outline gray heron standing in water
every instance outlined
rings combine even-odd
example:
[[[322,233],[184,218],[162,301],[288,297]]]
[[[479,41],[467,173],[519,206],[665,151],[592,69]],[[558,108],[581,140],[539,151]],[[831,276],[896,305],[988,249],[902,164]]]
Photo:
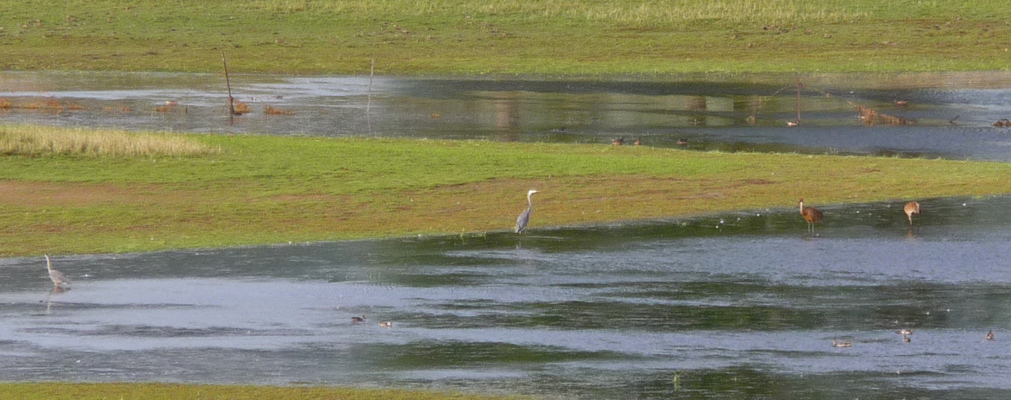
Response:
[[[535,193],[539,192],[536,190],[530,190],[527,195],[528,201],[528,206],[526,210],[517,218],[515,230],[516,234],[521,234],[526,227],[528,223],[533,209],[532,200],[531,196]]]
[[[51,268],[51,263],[48,255],[44,255],[47,261],[47,267],[50,278],[54,284],[56,289],[63,289],[62,285],[68,284],[70,283],[64,274],[58,271]]]

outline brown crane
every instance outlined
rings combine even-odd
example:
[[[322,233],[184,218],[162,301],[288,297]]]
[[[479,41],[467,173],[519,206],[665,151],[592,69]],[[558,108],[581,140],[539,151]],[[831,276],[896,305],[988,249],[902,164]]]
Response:
[[[914,215],[920,215],[920,206],[918,202],[913,201],[908,203],[904,207],[904,211],[908,218],[911,226],[913,224],[912,217]]]
[[[809,231],[813,233],[815,224],[823,221],[823,216],[822,212],[815,208],[811,207],[804,207],[803,198],[799,199],[800,212],[803,218],[807,221],[808,225]]]

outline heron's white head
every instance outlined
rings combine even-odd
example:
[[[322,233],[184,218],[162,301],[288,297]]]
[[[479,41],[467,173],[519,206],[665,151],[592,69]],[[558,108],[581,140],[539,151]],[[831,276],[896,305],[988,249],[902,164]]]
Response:
[[[528,196],[539,192],[538,190],[531,190],[528,192]]]

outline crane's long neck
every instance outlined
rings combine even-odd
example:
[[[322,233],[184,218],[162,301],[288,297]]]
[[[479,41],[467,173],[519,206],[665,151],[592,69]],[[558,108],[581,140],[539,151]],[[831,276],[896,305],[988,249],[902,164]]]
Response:
[[[51,272],[52,271],[51,267],[51,263],[49,258],[47,254],[45,257],[47,261],[47,270]]]

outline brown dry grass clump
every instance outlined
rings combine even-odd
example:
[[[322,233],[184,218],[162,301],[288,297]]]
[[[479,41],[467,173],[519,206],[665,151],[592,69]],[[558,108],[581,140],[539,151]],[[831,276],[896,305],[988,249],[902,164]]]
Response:
[[[871,108],[860,105],[858,105],[857,110],[859,115],[859,119],[866,125],[870,126],[877,125],[911,125],[916,124],[916,121],[894,116],[888,114],[880,113]]]
[[[165,134],[143,134],[112,130],[68,129],[57,129],[35,126],[7,126],[0,128],[0,155],[18,155],[35,156],[51,154],[97,156],[180,156],[219,153],[220,149],[196,142],[182,137]]]
[[[55,97],[51,97],[43,100],[32,102],[20,107],[21,108],[35,110],[58,110],[62,111],[64,107]]]
[[[295,113],[294,111],[278,109],[269,105],[265,105],[264,110],[265,114],[270,115],[294,115]]]
[[[251,112],[250,108],[247,104],[237,100],[234,100],[233,113],[236,115],[241,115]]]

